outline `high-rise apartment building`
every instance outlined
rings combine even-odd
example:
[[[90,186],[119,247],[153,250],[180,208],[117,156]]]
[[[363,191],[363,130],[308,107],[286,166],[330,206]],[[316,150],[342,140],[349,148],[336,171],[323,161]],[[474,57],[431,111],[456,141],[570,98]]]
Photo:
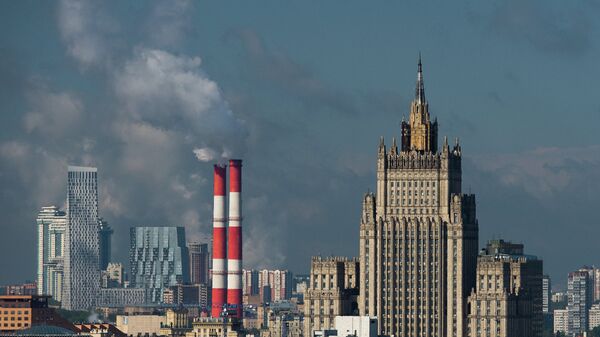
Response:
[[[550,313],[551,299],[551,280],[549,275],[545,275],[543,276],[542,285],[542,310],[544,314],[546,314]]]
[[[478,248],[478,225],[475,209],[475,195],[463,194],[461,186],[462,172],[461,166],[462,150],[457,140],[451,148],[445,138],[442,145],[438,150],[438,123],[430,117],[428,102],[425,97],[422,66],[419,59],[415,99],[411,103],[409,120],[401,122],[401,146],[399,150],[394,139],[389,149],[381,138],[377,158],[377,180],[376,193],[368,193],[363,197],[360,231],[360,316],[377,316],[379,324],[379,334],[401,337],[423,337],[436,336],[459,337],[465,336],[467,311],[466,300],[475,284],[475,273]]]
[[[38,239],[37,275],[38,295],[50,295],[55,300],[60,302],[62,298],[63,270],[64,262],[65,238],[65,234],[67,227],[67,217],[65,212],[54,206],[42,207],[37,219]]]
[[[476,288],[469,297],[468,332],[468,337],[478,337],[482,336],[493,337],[522,337],[526,336],[535,337],[541,337],[543,333],[543,316],[542,311],[543,265],[542,261],[531,255],[524,255],[522,244],[514,244],[500,240],[493,240],[488,243],[487,248],[482,250],[477,260],[477,271]]]
[[[259,274],[257,270],[249,269],[244,269],[242,273],[242,287],[244,296],[251,296],[259,294]]]
[[[109,226],[108,222],[101,218],[99,218],[98,221],[99,240],[100,260],[100,269],[105,271],[111,260],[111,250],[112,248],[111,243],[111,239],[113,232],[112,228]]]
[[[568,285],[567,289],[568,301],[567,307],[568,315],[568,325],[567,334],[575,334],[585,332],[588,327],[588,312],[592,304],[593,295],[592,292],[592,287],[589,274],[587,271],[579,271],[571,272],[568,276]]]
[[[98,198],[97,169],[93,167],[68,166],[67,204],[67,217],[68,223],[65,237],[64,274],[62,302],[62,307],[69,310],[86,310],[94,306],[100,287],[99,248],[98,215]]]
[[[189,282],[189,255],[186,244],[184,227],[131,227],[130,232],[130,250],[131,286],[137,288],[144,288],[148,297],[147,302],[161,303],[163,291],[167,287]]]
[[[314,330],[326,330],[334,328],[334,320],[336,316],[357,315],[358,308],[357,299],[359,283],[358,275],[359,273],[359,263],[357,259],[349,259],[345,257],[333,257],[323,258],[319,256],[312,258],[311,265],[310,282],[309,287],[306,291],[304,297],[304,336],[313,336]]]
[[[272,270],[264,269],[259,271],[258,272],[258,292],[262,300],[269,299],[269,302],[274,302],[288,299],[291,297],[293,276],[291,272],[287,270]],[[265,290],[269,292],[269,294],[265,294]]]
[[[193,284],[209,284],[209,263],[210,259],[208,247],[208,244],[203,244],[195,242],[188,244],[190,267],[190,282]]]

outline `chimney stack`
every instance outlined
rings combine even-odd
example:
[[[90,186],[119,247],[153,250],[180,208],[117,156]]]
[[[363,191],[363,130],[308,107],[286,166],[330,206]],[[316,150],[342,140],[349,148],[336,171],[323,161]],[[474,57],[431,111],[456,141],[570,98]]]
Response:
[[[227,271],[227,302],[235,311],[235,315],[231,315],[242,320],[242,237],[242,201],[241,197],[242,183],[242,160],[229,160],[230,174],[229,209],[228,240]]]
[[[226,278],[227,272],[225,263],[227,258],[226,255],[226,245],[225,200],[226,176],[226,165],[214,165],[214,197],[213,220],[213,236],[212,291],[212,300],[211,317],[220,317],[223,306],[226,302],[226,288],[227,290]]]

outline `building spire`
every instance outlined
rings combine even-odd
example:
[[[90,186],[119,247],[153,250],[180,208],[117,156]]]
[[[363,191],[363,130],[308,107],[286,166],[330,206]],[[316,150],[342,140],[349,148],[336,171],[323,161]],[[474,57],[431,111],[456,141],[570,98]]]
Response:
[[[419,51],[418,68],[417,78],[416,89],[415,100],[419,103],[424,103],[426,102],[424,89],[423,76],[422,69],[421,54]]]

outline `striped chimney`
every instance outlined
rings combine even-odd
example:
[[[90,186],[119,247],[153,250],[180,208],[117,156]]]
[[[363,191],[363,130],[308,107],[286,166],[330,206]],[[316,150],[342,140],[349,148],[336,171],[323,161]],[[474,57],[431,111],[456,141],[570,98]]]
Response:
[[[214,165],[214,197],[213,220],[213,250],[212,265],[212,298],[211,317],[220,317],[223,306],[226,302],[226,291],[227,287],[226,282],[226,277],[227,273],[226,266],[226,234],[225,199],[226,177],[226,165]]]
[[[241,176],[242,172],[242,160],[230,160],[229,164],[230,170],[229,213],[228,236],[228,258],[227,262],[228,274],[227,282],[228,286],[227,295],[227,302],[235,311],[233,317],[242,318],[242,222],[242,202],[241,198],[242,180]]]

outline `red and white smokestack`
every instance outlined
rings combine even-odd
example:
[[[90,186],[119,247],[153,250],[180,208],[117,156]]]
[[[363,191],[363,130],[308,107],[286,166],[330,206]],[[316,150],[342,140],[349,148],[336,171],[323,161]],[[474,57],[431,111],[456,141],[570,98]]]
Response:
[[[213,220],[213,238],[212,283],[212,298],[211,317],[220,317],[223,306],[226,302],[226,292],[227,287],[226,282],[227,273],[226,266],[226,222],[225,209],[226,169],[226,165],[214,165],[214,197]]]
[[[228,259],[227,263],[228,273],[228,281],[227,302],[235,311],[235,317],[242,319],[242,237],[242,201],[241,197],[242,183],[242,160],[230,160],[229,164],[230,170],[229,213],[228,236]]]

